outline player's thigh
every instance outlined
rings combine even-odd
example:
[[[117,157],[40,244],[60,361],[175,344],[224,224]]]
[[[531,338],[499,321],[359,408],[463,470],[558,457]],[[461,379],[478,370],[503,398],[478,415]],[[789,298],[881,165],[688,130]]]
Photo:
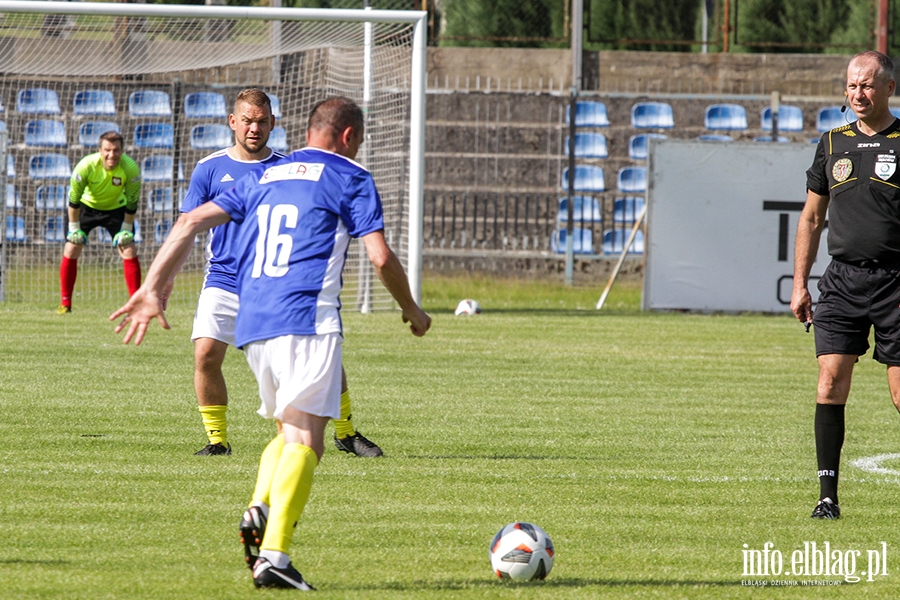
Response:
[[[196,341],[201,338],[208,338],[229,345],[235,346],[234,332],[236,318],[239,306],[239,300],[237,294],[214,287],[206,287],[201,292],[196,309],[191,337],[192,341]]]
[[[307,336],[289,335],[246,345],[245,351],[248,362],[258,381],[261,403],[259,413],[265,417],[281,420],[287,407],[310,414],[336,420],[340,415],[342,341],[340,333]]]
[[[814,312],[813,321],[817,356],[832,354],[860,356],[866,353],[869,347],[868,339],[871,326],[869,311],[869,301],[870,291],[866,276],[865,270],[832,261],[819,281],[818,286],[820,293]]]

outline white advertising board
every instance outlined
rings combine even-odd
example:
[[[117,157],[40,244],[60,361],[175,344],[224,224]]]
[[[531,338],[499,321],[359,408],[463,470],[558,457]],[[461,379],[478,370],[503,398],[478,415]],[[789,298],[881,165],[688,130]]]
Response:
[[[799,215],[806,198],[806,172],[813,160],[816,144],[709,142],[667,139],[651,141],[648,175],[646,267],[642,302],[644,309],[663,310],[788,312],[793,280],[794,244]],[[818,296],[815,284],[829,262],[825,229],[810,277],[810,290],[814,303]]]

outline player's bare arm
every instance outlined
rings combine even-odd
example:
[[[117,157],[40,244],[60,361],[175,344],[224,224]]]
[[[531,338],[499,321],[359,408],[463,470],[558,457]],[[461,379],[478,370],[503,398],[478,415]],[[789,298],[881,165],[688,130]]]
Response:
[[[793,280],[794,284],[791,301],[791,310],[800,321],[805,323],[812,320],[812,302],[808,287],[808,281],[810,272],[817,255],[822,232],[824,228],[829,199],[828,196],[823,196],[808,190],[807,199],[799,220],[795,245],[795,259]]]
[[[183,257],[190,248],[196,235],[201,231],[227,222],[230,218],[226,212],[213,203],[206,203],[190,212],[184,214],[178,220],[158,252],[141,287],[128,302],[110,316],[111,322],[124,314],[124,318],[114,330],[118,334],[129,324],[129,328],[123,339],[124,343],[129,343],[133,337],[136,345],[140,345],[149,324],[155,317],[164,329],[169,328],[163,312],[163,295],[170,281],[173,281],[183,261]]]
[[[379,278],[398,303],[402,311],[403,323],[410,323],[410,329],[415,336],[424,336],[431,324],[431,317],[422,310],[412,297],[407,276],[399,260],[386,243],[382,231],[377,231],[362,237],[370,260]]]

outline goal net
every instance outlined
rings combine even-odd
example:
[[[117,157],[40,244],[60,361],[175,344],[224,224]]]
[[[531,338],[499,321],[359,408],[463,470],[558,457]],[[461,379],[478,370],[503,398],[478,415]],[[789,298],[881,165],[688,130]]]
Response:
[[[141,264],[145,272],[178,215],[180,203],[197,160],[234,142],[227,120],[239,90],[256,86],[270,95],[277,121],[268,145],[284,152],[304,145],[306,119],[313,104],[331,95],[344,95],[356,101],[366,113],[366,139],[356,159],[372,172],[384,201],[386,239],[408,270],[414,297],[420,299],[424,42],[424,12],[405,11],[255,8],[91,3],[0,1],[0,126],[8,135],[6,199],[1,210],[6,227],[0,250],[0,290],[8,301],[57,306],[59,299],[59,269],[67,227],[67,195],[71,170],[82,157],[98,150],[98,135],[115,128],[125,137],[125,152],[142,167],[142,189],[135,230]],[[101,303],[114,307],[128,298],[121,261],[105,230],[95,228],[79,260],[73,306]],[[394,306],[389,295],[373,276],[360,243],[351,246],[344,275],[343,305],[363,311]],[[205,258],[204,241],[200,235],[170,302],[194,304],[202,279]]]

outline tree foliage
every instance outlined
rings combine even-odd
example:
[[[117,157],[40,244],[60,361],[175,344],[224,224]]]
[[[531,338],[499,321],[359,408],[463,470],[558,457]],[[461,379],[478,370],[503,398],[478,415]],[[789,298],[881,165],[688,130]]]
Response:
[[[600,47],[605,49],[680,50],[688,50],[689,46],[672,42],[695,40],[695,26],[698,20],[702,3],[697,0],[669,0],[665,3],[654,0],[586,0],[585,4],[590,15],[586,19],[588,30],[587,40],[599,43]]]

